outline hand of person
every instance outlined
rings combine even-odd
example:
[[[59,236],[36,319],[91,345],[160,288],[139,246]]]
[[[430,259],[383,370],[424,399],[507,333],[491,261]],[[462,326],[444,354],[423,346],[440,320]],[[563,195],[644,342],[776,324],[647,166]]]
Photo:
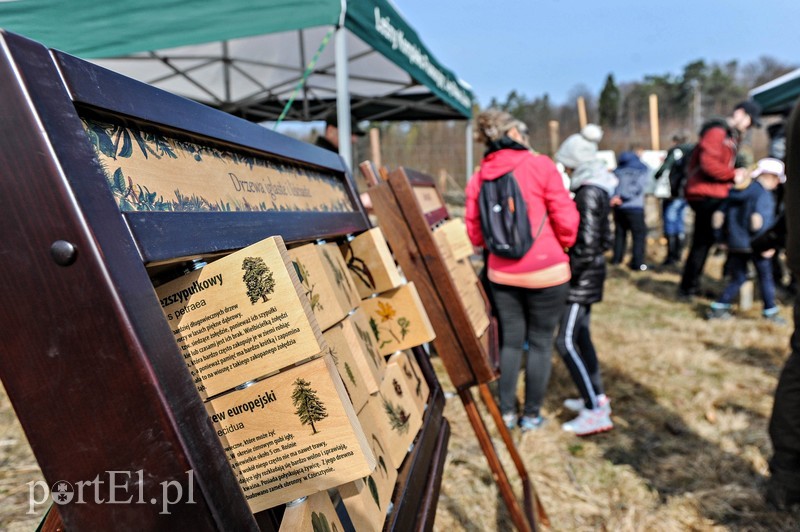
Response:
[[[610,204],[613,208],[614,207],[621,205],[623,202],[620,196],[613,196],[610,200]]]
[[[745,182],[749,175],[749,172],[747,168],[736,168],[734,178],[734,184],[739,185]]]
[[[761,257],[768,259],[772,258],[775,254],[776,250],[774,249],[770,249],[761,253]]]

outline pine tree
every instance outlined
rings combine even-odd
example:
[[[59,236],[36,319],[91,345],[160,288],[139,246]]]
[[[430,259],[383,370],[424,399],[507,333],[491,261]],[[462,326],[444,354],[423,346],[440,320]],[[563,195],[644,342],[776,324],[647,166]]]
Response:
[[[262,258],[258,257],[247,257],[243,260],[242,267],[245,271],[243,280],[247,288],[247,295],[253,305],[262,297],[264,303],[268,301],[268,294],[274,293],[275,282],[273,274]]]
[[[297,378],[294,382],[294,389],[292,395],[292,401],[296,409],[295,413],[300,418],[302,425],[310,425],[314,435],[318,432],[315,427],[314,422],[318,422],[327,417],[328,414],[324,405],[319,398],[316,391],[310,388],[311,383],[301,378]]]
[[[620,89],[615,85],[613,74],[608,74],[605,84],[600,94],[598,106],[600,124],[606,126],[616,126],[620,102]]]

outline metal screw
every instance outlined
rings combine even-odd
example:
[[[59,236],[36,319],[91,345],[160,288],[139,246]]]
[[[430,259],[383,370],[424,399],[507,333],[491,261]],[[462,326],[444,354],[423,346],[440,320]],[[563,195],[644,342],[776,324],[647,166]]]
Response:
[[[51,245],[50,250],[51,255],[56,264],[64,267],[72,265],[76,260],[78,251],[76,246],[70,242],[63,240],[57,240]]]

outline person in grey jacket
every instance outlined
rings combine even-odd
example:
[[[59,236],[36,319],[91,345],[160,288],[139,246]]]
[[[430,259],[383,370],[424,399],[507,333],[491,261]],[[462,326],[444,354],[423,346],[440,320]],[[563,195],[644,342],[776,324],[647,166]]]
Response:
[[[644,261],[647,230],[644,213],[645,193],[649,178],[649,169],[640,159],[642,148],[634,145],[631,150],[622,152],[618,158],[618,164],[614,172],[619,180],[619,185],[610,202],[614,208],[615,236],[612,263],[617,265],[622,262],[627,246],[627,234],[630,233],[632,238],[632,253],[629,267],[636,272],[648,269]]]
[[[605,163],[596,157],[596,153],[584,138],[572,137],[561,146],[554,157],[564,165],[567,173],[570,177],[570,190],[575,194],[574,198],[580,217],[577,239],[569,251],[571,273],[570,288],[556,340],[556,348],[564,361],[581,395],[579,399],[567,399],[564,403],[565,408],[579,413],[576,418],[562,425],[563,430],[583,436],[611,430],[613,426],[610,416],[610,402],[604,391],[597,355],[590,333],[591,305],[602,300],[606,269],[604,253],[612,245],[609,219],[610,207],[610,197],[617,185],[617,178],[606,169]]]

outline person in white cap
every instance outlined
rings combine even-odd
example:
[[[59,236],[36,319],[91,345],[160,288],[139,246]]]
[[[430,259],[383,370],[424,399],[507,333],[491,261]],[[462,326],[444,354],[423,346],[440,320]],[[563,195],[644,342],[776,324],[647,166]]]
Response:
[[[707,319],[726,319],[732,317],[731,311],[732,303],[742,285],[746,281],[748,272],[748,262],[752,261],[757,271],[764,306],[762,314],[768,320],[782,324],[786,323],[779,313],[775,298],[775,285],[772,272],[771,258],[775,253],[775,248],[754,254],[750,242],[764,233],[773,225],[775,217],[775,201],[773,191],[778,185],[786,180],[783,161],[773,158],[765,158],[760,160],[751,175],[753,181],[743,188],[734,188],[712,217],[712,225],[717,235],[717,240],[725,242],[728,248],[728,269],[731,279],[719,298],[712,303],[707,314]]]

